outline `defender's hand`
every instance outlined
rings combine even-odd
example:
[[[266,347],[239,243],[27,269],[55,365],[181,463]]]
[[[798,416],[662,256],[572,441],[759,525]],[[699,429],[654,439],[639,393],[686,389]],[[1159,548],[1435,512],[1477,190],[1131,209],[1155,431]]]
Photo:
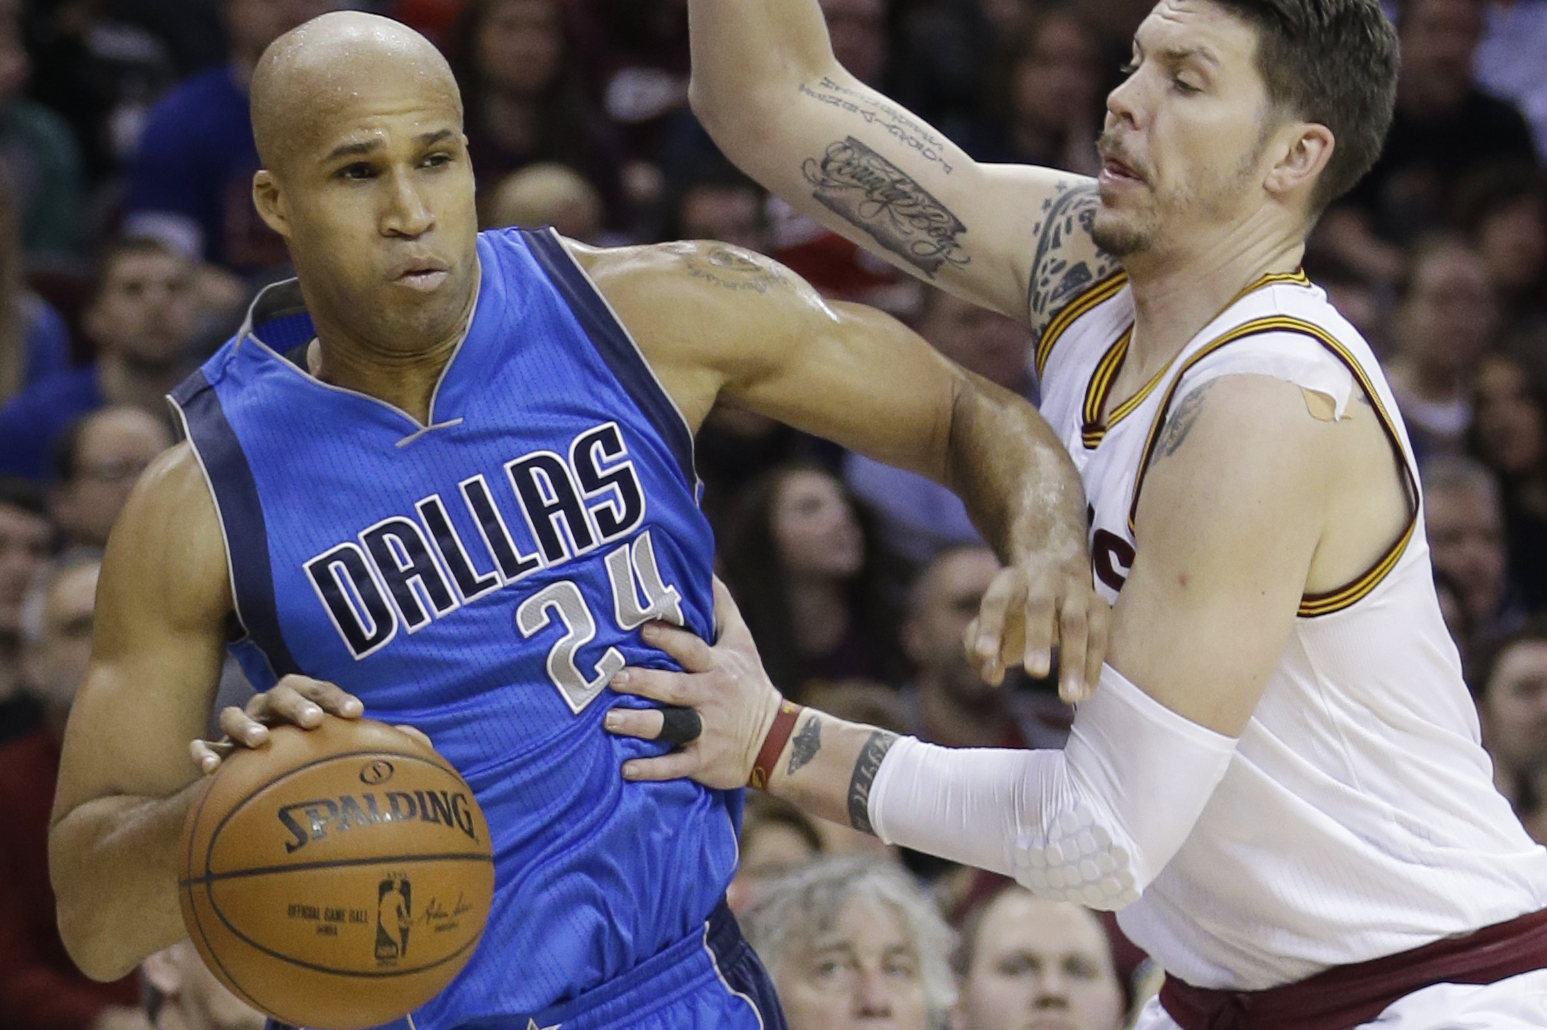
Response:
[[[1058,644],[1060,659],[1060,696],[1070,704],[1088,697],[1097,682],[1107,646],[1111,617],[1110,607],[1095,590],[1088,562],[1083,555],[1063,561],[1040,556],[1001,570],[984,594],[979,613],[966,628],[964,643],[969,659],[988,683],[1000,684],[1007,668],[1022,664],[1032,677],[1047,676],[1051,666],[1053,644]]]
[[[334,684],[295,674],[284,676],[272,689],[254,695],[244,708],[231,706],[221,712],[218,724],[227,736],[221,741],[194,740],[190,744],[190,755],[205,775],[216,772],[221,761],[238,747],[259,748],[268,742],[270,725],[288,724],[307,729],[317,728],[328,715],[352,720],[360,718],[364,710],[363,702]],[[422,732],[411,726],[396,726],[429,747],[431,742]]]
[[[776,715],[782,697],[766,675],[750,633],[724,584],[714,579],[715,617],[721,633],[712,647],[688,631],[663,623],[651,623],[642,630],[643,638],[675,659],[684,672],[630,667],[616,674],[611,683],[613,690],[695,710],[702,721],[700,737],[667,754],[655,758],[630,760],[623,765],[623,775],[629,780],[660,780],[688,777],[715,789],[745,787],[758,751]],[[659,736],[665,718],[659,710],[615,707],[604,718],[604,728],[615,734],[653,740]]]

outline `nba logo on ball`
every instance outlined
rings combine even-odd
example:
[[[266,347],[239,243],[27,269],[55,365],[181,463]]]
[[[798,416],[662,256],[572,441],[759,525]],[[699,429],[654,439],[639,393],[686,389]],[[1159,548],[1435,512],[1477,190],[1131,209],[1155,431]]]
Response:
[[[190,807],[181,847],[180,897],[185,925],[204,962],[235,995],[284,1023],[327,1030],[355,1030],[394,1021],[428,1001],[454,977],[478,943],[492,901],[494,877],[488,826],[468,785],[442,756],[395,729],[367,720],[326,719],[316,730],[274,726],[267,747],[233,754],[201,787]]]

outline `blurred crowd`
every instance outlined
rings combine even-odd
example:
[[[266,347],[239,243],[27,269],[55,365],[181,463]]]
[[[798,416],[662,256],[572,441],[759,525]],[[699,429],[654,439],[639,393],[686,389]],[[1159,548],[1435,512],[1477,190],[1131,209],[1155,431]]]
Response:
[[[98,564],[113,521],[140,473],[176,436],[161,397],[236,329],[257,289],[290,274],[283,243],[256,217],[249,194],[256,163],[245,90],[259,53],[283,31],[339,5],[373,10],[411,23],[443,47],[462,86],[483,224],[543,226],[601,246],[686,238],[720,239],[779,258],[830,297],[867,302],[899,315],[948,357],[1035,402],[1026,331],[1011,321],[909,280],[772,198],[725,162],[689,111],[685,0],[0,0],[0,826],[0,1030],[251,1030],[259,1023],[209,976],[185,942],[115,985],[91,984],[72,967],[57,938],[46,868],[46,831],[62,727],[87,661]],[[1547,0],[1399,0],[1388,5],[1404,51],[1395,120],[1376,168],[1319,222],[1304,267],[1381,356],[1420,460],[1436,584],[1502,788],[1538,839],[1547,841],[1547,160]],[[966,667],[959,640],[998,564],[947,490],[744,411],[721,406],[708,418],[696,454],[723,575],[738,598],[774,681],[789,695],[837,713],[954,746],[1060,747],[1072,717],[1047,681],[986,688]],[[1118,1030],[1155,975],[1108,918],[1036,899],[1000,879],[895,849],[751,795],[732,902],[779,987],[793,1030],[844,1027],[887,1016],[897,1028],[975,1030],[1032,1025]],[[1093,174],[1104,100],[1150,0],[822,0],[838,58],[855,74],[926,117],[980,160],[1030,162]],[[221,696],[240,700],[244,686],[233,670]]]

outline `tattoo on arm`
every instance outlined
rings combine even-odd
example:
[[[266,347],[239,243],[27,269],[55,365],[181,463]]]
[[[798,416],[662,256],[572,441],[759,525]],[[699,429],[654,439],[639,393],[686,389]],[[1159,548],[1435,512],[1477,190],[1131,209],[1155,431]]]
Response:
[[[803,175],[812,187],[815,199],[847,221],[869,234],[882,246],[932,278],[942,265],[965,266],[970,260],[958,239],[967,231],[966,226],[933,195],[901,169],[853,136],[831,144],[820,159],[807,159],[802,166]]]
[[[793,774],[812,760],[820,749],[821,720],[819,716],[812,714],[792,739],[791,754],[787,767],[787,774]]]
[[[893,733],[876,730],[869,737],[855,765],[848,791],[848,810],[851,824],[855,829],[874,834],[868,813],[868,804],[873,781],[886,754],[897,738]]]
[[[1065,180],[1059,184],[1057,195],[1044,201],[1043,216],[1033,229],[1037,241],[1028,293],[1028,308],[1034,325],[1039,331],[1064,303],[1093,283],[1110,275],[1120,267],[1119,261],[1099,250],[1093,259],[1070,262],[1064,250],[1073,238],[1090,235],[1099,201],[1097,187],[1090,183],[1076,185]]]
[[[729,246],[714,242],[705,249],[689,244],[676,246],[681,254],[684,266],[690,276],[729,290],[748,291],[765,294],[773,287],[789,285],[789,279],[775,266],[757,261]]]
[[[1181,447],[1201,411],[1205,395],[1217,380],[1206,383],[1188,393],[1168,417],[1157,441],[1157,457],[1164,458],[1172,455]]]
[[[948,158],[947,144],[926,125],[915,119],[910,113],[887,102],[883,98],[845,86],[824,75],[813,87],[803,83],[799,87],[800,95],[856,116],[867,124],[880,128],[924,159],[937,166],[948,176],[955,169]]]

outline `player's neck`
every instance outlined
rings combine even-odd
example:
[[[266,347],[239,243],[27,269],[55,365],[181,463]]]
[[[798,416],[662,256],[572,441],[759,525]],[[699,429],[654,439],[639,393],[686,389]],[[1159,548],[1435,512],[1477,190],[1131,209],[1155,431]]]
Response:
[[[1264,274],[1296,271],[1303,255],[1304,242],[1298,233],[1240,231],[1219,234],[1217,238],[1202,240],[1186,251],[1137,256],[1123,261],[1129,274],[1135,305],[1135,326],[1124,372],[1142,375],[1146,379],[1168,363],[1208,324]]]

